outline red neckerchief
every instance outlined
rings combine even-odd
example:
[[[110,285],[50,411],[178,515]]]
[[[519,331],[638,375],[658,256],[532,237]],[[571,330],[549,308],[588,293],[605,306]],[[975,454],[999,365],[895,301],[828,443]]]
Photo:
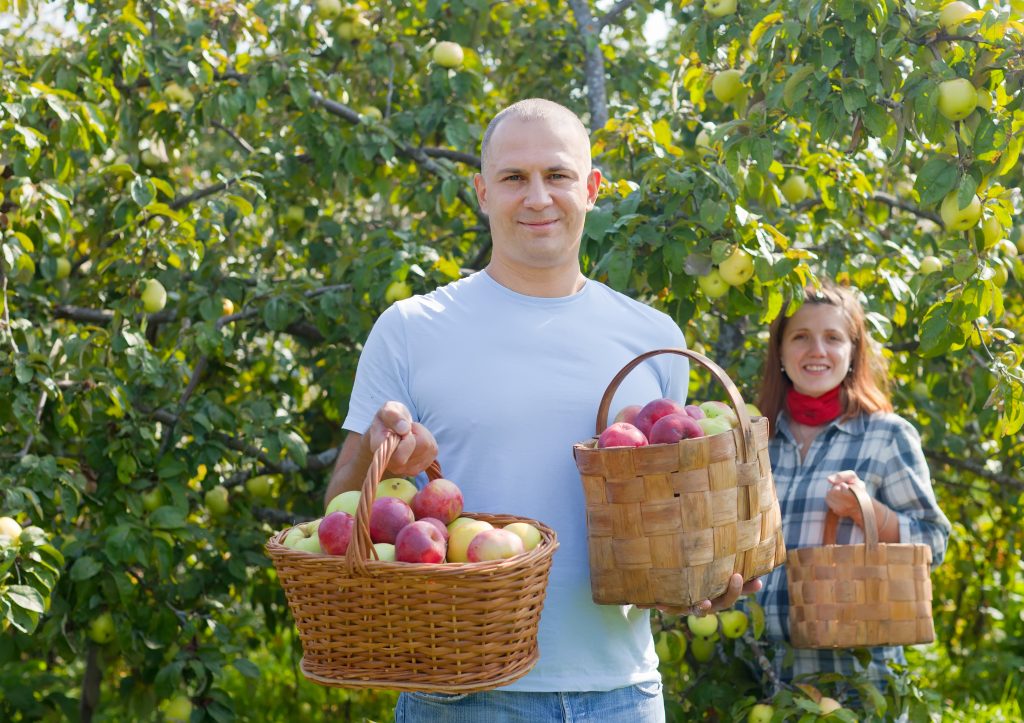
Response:
[[[841,384],[817,398],[799,393],[792,386],[788,389],[786,397],[787,410],[794,421],[809,426],[816,426],[828,423],[837,418],[841,412],[841,402],[840,398]]]

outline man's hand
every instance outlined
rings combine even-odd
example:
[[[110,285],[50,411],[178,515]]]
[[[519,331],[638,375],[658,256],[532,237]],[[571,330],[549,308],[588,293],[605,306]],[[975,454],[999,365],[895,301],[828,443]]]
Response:
[[[734,573],[730,579],[726,592],[712,600],[705,600],[689,608],[685,607],[656,606],[659,611],[674,615],[687,615],[692,614],[699,617],[733,607],[741,595],[752,594],[760,590],[763,586],[759,577],[745,583],[742,576],[738,573]]]
[[[398,476],[411,476],[422,472],[436,459],[438,450],[434,437],[423,425],[413,422],[409,410],[400,402],[388,401],[378,410],[367,432],[371,449],[376,450],[383,442],[390,430],[398,435],[401,439],[387,466],[388,472]]]

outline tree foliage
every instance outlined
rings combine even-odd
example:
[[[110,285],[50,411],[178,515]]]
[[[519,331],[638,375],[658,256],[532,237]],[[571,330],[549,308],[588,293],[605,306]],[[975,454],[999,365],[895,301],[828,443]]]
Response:
[[[1021,2],[987,3],[956,26],[941,27],[938,2],[890,0],[740,0],[736,13],[715,18],[698,3],[651,0],[528,2],[517,0],[390,0],[342,3],[256,0],[36,2],[0,2],[8,22],[0,71],[0,512],[37,528],[15,543],[0,537],[0,711],[5,719],[130,714],[141,718],[177,695],[191,700],[194,719],[250,717],[237,676],[257,680],[268,649],[278,651],[293,622],[261,546],[273,529],[318,515],[362,340],[390,299],[435,287],[487,264],[490,234],[470,186],[483,128],[497,110],[520,97],[543,96],[568,104],[590,124],[606,186],[584,229],[584,272],[672,314],[693,346],[713,356],[752,397],[769,320],[786,310],[793,290],[823,274],[860,288],[875,335],[889,359],[897,409],[921,430],[941,502],[956,524],[948,561],[935,573],[938,644],[922,654],[947,672],[937,683],[958,701],[982,697],[1021,674],[1024,605],[1019,524],[1024,490],[1024,384],[1021,150],[1024,145],[1024,28]],[[713,298],[700,284],[739,247],[753,258],[754,278]],[[977,110],[955,122],[938,112],[941,83],[964,77],[979,94]],[[940,207],[951,195],[957,212],[978,196],[982,216],[963,231],[946,227]],[[466,53],[461,68],[443,69],[430,56],[439,40],[459,42]],[[711,91],[716,72],[739,69],[743,89],[727,103]],[[93,641],[89,624],[108,611],[116,624],[112,643]],[[167,305],[143,305],[147,279],[161,282]],[[224,514],[206,495],[220,485],[230,497]],[[971,686],[986,663],[998,686]],[[726,694],[705,706],[727,711],[733,699]]]

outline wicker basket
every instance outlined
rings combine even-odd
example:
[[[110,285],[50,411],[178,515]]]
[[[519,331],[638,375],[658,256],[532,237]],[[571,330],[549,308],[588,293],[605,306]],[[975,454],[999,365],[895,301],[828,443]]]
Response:
[[[467,517],[486,520],[496,527],[519,521],[535,525],[543,538],[535,549],[506,560],[472,563],[419,564],[377,561],[369,534],[369,513],[376,489],[399,439],[392,433],[375,453],[363,486],[348,554],[341,557],[287,549],[281,543],[288,530],[273,535],[266,544],[299,631],[304,653],[301,668],[305,677],[320,685],[349,688],[374,688],[404,691],[459,693],[481,691],[505,685],[525,675],[538,660],[537,630],[553,554],[558,545],[554,531],[536,520],[507,516],[465,513]],[[441,475],[435,462],[428,474],[432,479]]]
[[[635,604],[649,606],[689,606],[725,593],[731,574],[739,572],[746,581],[764,575],[782,563],[785,555],[780,512],[768,456],[768,421],[763,416],[752,421],[735,385],[720,367],[702,355],[685,349],[660,349],[641,354],[623,368],[610,383],[601,401],[597,417],[597,434],[605,428],[611,401],[621,381],[642,361],[659,354],[680,354],[704,366],[725,389],[740,421],[739,427],[713,436],[636,448],[597,448],[597,438],[573,446],[586,500],[592,599],[599,604]]]
[[[786,566],[790,604],[789,618],[791,644],[798,648],[843,648],[928,643],[934,640],[930,578],[931,548],[925,544],[903,543],[880,543],[871,500],[863,490],[851,487],[863,513],[865,544],[835,545],[838,518],[831,510],[827,512],[824,535],[824,546],[799,548],[789,552]]]

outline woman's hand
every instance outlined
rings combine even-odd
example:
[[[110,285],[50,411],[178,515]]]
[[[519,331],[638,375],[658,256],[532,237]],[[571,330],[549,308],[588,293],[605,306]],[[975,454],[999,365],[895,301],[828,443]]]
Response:
[[[851,488],[858,488],[868,495],[866,486],[853,470],[845,470],[826,477],[827,481],[832,485],[826,494],[825,501],[830,510],[840,518],[847,517],[852,519],[859,526],[863,526],[862,512],[856,497],[850,493]]]

